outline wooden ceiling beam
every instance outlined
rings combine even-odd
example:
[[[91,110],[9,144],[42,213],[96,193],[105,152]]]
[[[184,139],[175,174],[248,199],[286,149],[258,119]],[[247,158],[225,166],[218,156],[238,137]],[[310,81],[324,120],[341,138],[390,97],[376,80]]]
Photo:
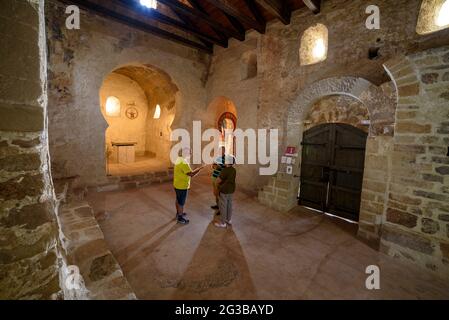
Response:
[[[227,19],[236,30],[241,33],[245,34],[246,31],[244,27],[240,22],[240,21],[235,18],[232,16],[226,13],[224,13]]]
[[[245,34],[246,31],[244,26],[238,20],[232,16],[231,16],[225,12],[223,12],[229,22],[236,30],[242,34]],[[193,7],[205,13],[207,13],[207,12],[198,0],[187,0]]]
[[[212,48],[190,40],[180,36],[146,23],[144,23],[138,20],[109,9],[95,3],[93,3],[87,0],[60,0],[66,3],[77,5],[84,9],[127,25],[129,26],[157,36],[192,48],[197,49],[210,54],[214,51]]]
[[[224,12],[223,13],[231,24],[239,33],[244,34],[245,34],[246,31],[243,25],[236,19],[228,14]],[[198,0],[187,0],[193,7],[207,14],[207,12]]]
[[[191,6],[197,10],[201,11],[203,13],[208,15],[209,14],[201,4],[198,0],[187,0],[191,5]],[[228,39],[221,31],[216,28],[212,26],[209,27],[215,32],[215,34],[219,37],[227,41]],[[242,34],[245,34],[244,29],[242,33],[240,30],[236,30]]]
[[[321,7],[321,0],[302,0],[305,5],[315,14],[316,14],[320,13]]]
[[[160,13],[159,11],[143,7],[136,1],[132,0],[115,0],[120,2],[120,4],[124,5],[126,9],[131,10],[133,13],[147,17],[148,17],[157,21],[174,27],[190,34],[208,42],[219,45],[223,47],[227,47],[227,41],[213,37],[202,32],[197,28],[192,25],[182,22]]]
[[[235,18],[241,22],[256,30],[261,33],[265,33],[265,24],[262,24],[258,21],[241,12],[237,9],[230,5],[227,0],[204,0],[206,1],[218,8],[224,12]]]
[[[258,3],[268,11],[275,16],[282,22],[286,25],[290,24],[291,11],[287,3],[287,1],[283,0],[256,0],[257,2]]]
[[[158,2],[163,4],[169,7],[173,10],[179,12],[188,16],[194,19],[199,19],[211,26],[224,33],[228,37],[233,37],[237,39],[242,41],[245,39],[245,35],[238,32],[232,29],[232,30],[225,27],[212,18],[207,14],[200,11],[194,8],[188,6],[176,0],[157,0]]]
[[[252,14],[258,22],[260,24],[264,26],[263,32],[260,33],[264,34],[265,33],[266,23],[265,19],[262,14],[254,0],[245,0],[245,2]]]
[[[170,9],[172,13],[185,23],[190,25],[195,28],[199,28],[196,23],[195,23],[188,17],[178,12],[176,12]],[[211,43],[206,40],[199,38],[199,40],[205,44],[207,46],[212,46],[212,43]],[[227,47],[227,41],[228,40],[221,37],[219,37],[226,45],[225,47]]]

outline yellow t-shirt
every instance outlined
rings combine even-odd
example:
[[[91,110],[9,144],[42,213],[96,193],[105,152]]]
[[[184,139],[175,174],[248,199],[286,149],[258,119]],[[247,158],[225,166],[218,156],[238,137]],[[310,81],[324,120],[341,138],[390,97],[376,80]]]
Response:
[[[174,168],[174,175],[173,184],[174,188],[182,190],[186,190],[190,188],[190,176],[186,175],[192,171],[189,164],[188,163],[184,158],[180,157],[177,158]]]

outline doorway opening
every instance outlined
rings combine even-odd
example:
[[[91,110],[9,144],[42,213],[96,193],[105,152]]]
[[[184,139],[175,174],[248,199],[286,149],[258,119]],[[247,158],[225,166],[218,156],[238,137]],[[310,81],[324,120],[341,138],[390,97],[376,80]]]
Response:
[[[224,112],[220,117],[218,121],[218,128],[220,132],[220,144],[219,142],[220,147],[225,147],[226,152],[232,152],[232,154],[235,154],[235,144],[234,142],[235,138],[233,133],[236,128],[236,121],[237,121],[236,117],[233,113],[229,112]]]
[[[302,143],[302,155],[299,204],[333,214],[340,217],[358,222],[362,187],[367,133],[350,125],[341,123],[329,123],[316,126],[304,132]]]
[[[238,118],[237,109],[234,103],[229,99],[223,96],[218,96],[213,99],[209,104],[203,119],[206,124],[206,127],[218,129],[220,132],[220,136],[219,147],[226,147],[226,153],[231,154],[235,154],[235,142],[234,131],[237,127],[237,122]]]
[[[176,94],[178,90],[176,86],[165,72],[151,66],[143,65],[128,65],[115,70],[105,77],[100,92],[101,111],[108,125],[105,136],[105,154],[107,175],[117,176],[134,175],[165,170],[170,166],[169,155],[171,144],[170,138],[171,130],[171,125],[174,119],[176,110]]]

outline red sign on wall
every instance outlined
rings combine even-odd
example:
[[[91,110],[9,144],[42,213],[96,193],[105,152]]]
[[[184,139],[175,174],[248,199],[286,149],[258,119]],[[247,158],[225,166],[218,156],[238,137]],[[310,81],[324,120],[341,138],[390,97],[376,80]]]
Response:
[[[296,147],[288,146],[286,149],[285,155],[292,155],[296,154]]]

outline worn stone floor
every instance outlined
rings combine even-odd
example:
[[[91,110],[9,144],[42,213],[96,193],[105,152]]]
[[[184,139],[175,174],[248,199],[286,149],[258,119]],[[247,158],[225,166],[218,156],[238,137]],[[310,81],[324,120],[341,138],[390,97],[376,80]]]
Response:
[[[136,156],[134,163],[126,163],[128,164],[120,163],[108,163],[108,174],[112,176],[135,175],[145,173],[145,172],[166,170],[168,166],[167,167],[167,162],[153,157],[140,156]]]
[[[356,226],[299,207],[288,214],[281,214],[258,203],[254,195],[239,192],[235,194],[235,210],[232,229],[218,229],[211,224],[213,218],[211,190],[208,177],[200,176],[193,181],[186,208],[191,221],[187,226],[177,225],[174,220],[174,192],[170,182],[137,189],[90,194],[88,200],[95,212],[106,240],[136,295],[141,299],[436,299],[449,299],[449,283],[420,268],[400,262],[369,247],[355,237]],[[380,266],[380,290],[367,290],[365,286],[366,275],[365,270],[368,265]]]

